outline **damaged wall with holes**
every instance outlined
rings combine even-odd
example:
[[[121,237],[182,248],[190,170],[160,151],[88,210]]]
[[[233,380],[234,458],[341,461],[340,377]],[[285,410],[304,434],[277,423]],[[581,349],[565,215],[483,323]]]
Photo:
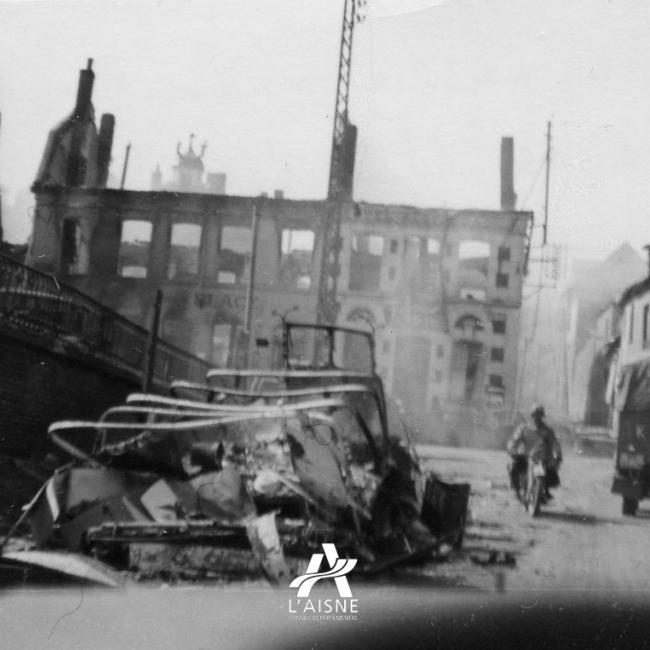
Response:
[[[529,213],[496,211],[418,209],[396,206],[358,204],[346,206],[342,227],[341,272],[339,279],[340,323],[362,325],[368,321],[376,328],[379,371],[393,397],[401,401],[406,412],[438,415],[447,419],[446,429],[453,429],[459,417],[483,420],[486,409],[501,421],[508,419],[514,403],[517,363],[517,343]],[[252,198],[242,197],[92,189],[36,188],[37,211],[28,263],[51,272],[141,325],[148,326],[156,288],[163,289],[162,337],[219,366],[245,363],[241,335],[250,270]],[[279,362],[279,315],[288,312],[293,320],[314,320],[322,228],[327,209],[326,202],[258,199],[259,228],[253,320],[256,345],[254,362],[267,366]]]
[[[219,366],[245,361],[234,359],[245,345],[238,347],[250,275],[253,202],[252,198],[189,193],[147,192],[85,188],[35,188],[37,207],[28,264],[54,274],[139,324],[149,326],[156,288],[163,289],[161,337]],[[279,353],[280,319],[276,315],[298,307],[293,316],[312,319],[316,303],[315,284],[318,278],[320,234],[326,206],[323,202],[257,198],[258,235],[252,331],[260,342],[257,361],[264,366],[274,362],[270,339],[277,340]]]
[[[434,428],[448,436],[477,427],[497,428],[509,424],[514,406],[517,376],[517,347],[522,289],[525,271],[527,234],[531,213],[508,211],[421,209],[399,206],[357,204],[343,227],[342,273],[339,286],[342,322],[365,318],[376,326],[378,366],[393,397],[401,402],[405,412],[427,414],[414,420],[423,430]]]
[[[158,183],[154,192],[107,189],[104,170],[111,154],[109,133],[97,136],[90,97],[93,76],[90,67],[81,74],[75,113],[51,133],[33,189],[36,196],[36,209],[27,264],[57,276],[139,324],[149,327],[156,288],[162,289],[164,297],[160,334],[163,338],[220,367],[246,365],[249,349],[243,329],[247,287],[250,279],[253,204],[257,205],[259,231],[252,322],[253,338],[252,365],[267,367],[280,364],[280,316],[310,321],[315,318],[324,224],[329,208],[325,201],[289,200],[278,193],[274,198],[229,196],[222,191],[172,191]],[[455,210],[361,203],[343,203],[338,293],[340,323],[375,327],[379,370],[391,395],[400,402],[414,428],[448,438],[461,431],[502,428],[511,423],[517,377],[517,345],[520,307],[532,213],[515,210],[512,138],[501,140],[501,210]]]

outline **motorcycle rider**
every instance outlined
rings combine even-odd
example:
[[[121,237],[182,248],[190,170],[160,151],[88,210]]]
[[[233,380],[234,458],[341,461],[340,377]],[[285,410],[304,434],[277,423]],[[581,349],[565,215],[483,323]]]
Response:
[[[560,484],[558,471],[562,460],[562,450],[554,431],[544,422],[545,410],[542,405],[535,405],[531,412],[534,428],[529,427],[524,422],[517,427],[507,445],[507,451],[511,458],[509,465],[510,484],[519,497],[519,477],[521,472],[527,469],[528,456],[532,450],[539,447],[542,451],[542,457],[546,466],[546,499],[552,498],[548,487],[556,487]]]

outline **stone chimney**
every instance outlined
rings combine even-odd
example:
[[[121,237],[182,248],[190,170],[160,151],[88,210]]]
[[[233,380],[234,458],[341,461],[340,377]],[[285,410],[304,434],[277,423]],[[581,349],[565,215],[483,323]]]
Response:
[[[66,174],[66,186],[71,187],[83,186],[88,181],[89,161],[82,153],[84,143],[86,139],[86,124],[91,115],[91,102],[94,79],[94,73],[92,69],[92,59],[88,59],[87,68],[80,71],[79,83],[75,107],[70,119],[74,124],[70,140]]]
[[[94,82],[94,73],[92,69],[93,58],[87,59],[87,68],[80,71],[79,83],[76,102],[73,117],[78,120],[84,120],[90,113],[93,86]]]
[[[514,141],[512,137],[502,137],[501,144],[501,160],[500,164],[501,180],[501,210],[506,211],[515,211],[517,195],[514,191]]]
[[[111,157],[115,119],[112,114],[103,114],[101,117],[97,148],[97,174],[96,185],[101,188],[105,188],[107,182]]]

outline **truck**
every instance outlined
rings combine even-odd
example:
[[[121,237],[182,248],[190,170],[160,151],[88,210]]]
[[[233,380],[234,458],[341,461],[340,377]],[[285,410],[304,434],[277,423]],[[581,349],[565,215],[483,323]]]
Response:
[[[650,360],[644,360],[624,365],[619,369],[614,393],[614,430],[617,435],[617,441],[615,459],[615,473],[611,492],[622,496],[622,513],[626,516],[636,516],[640,500],[650,497]]]

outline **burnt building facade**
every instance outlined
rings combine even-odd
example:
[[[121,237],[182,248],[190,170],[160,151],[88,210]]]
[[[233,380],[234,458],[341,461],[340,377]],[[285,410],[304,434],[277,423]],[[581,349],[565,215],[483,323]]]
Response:
[[[161,337],[217,366],[271,366],[280,364],[281,317],[303,322],[315,320],[325,225],[333,207],[328,202],[176,191],[138,191],[107,189],[98,181],[65,183],[50,165],[66,167],[65,155],[52,158],[50,152],[33,187],[37,204],[27,264],[55,275],[139,324],[149,325],[156,289],[163,289]],[[455,210],[348,202],[337,205],[342,212],[338,283],[339,323],[375,329],[379,370],[392,397],[399,401],[418,429],[448,433],[475,424],[481,429],[507,423],[514,406],[520,309],[532,213],[516,211],[512,177],[512,140],[506,139],[502,149],[502,210]],[[253,259],[255,264],[251,325],[252,357],[244,327],[244,315]],[[257,214],[257,247],[252,256],[254,210]]]
[[[376,326],[379,368],[394,398],[402,403],[406,412],[424,411],[448,420],[451,429],[455,421],[486,411],[499,415],[499,422],[513,410],[517,372],[517,350],[522,289],[526,265],[526,243],[530,217],[528,213],[500,211],[427,209],[357,204],[343,224],[343,245],[339,286],[342,321],[352,321],[364,314]]]
[[[28,264],[50,272],[139,324],[148,326],[156,289],[164,291],[161,337],[219,366],[244,365],[246,344],[243,328],[247,288],[250,279],[253,205],[259,214],[252,320],[252,331],[257,343],[253,363],[268,366],[279,363],[280,315],[287,314],[294,320],[314,320],[324,221],[328,214],[326,202],[84,188],[35,188],[37,206]],[[402,402],[406,412],[466,414],[469,410],[508,413],[513,409],[517,372],[517,344],[529,214],[497,211],[425,209],[357,203],[343,206],[341,268],[338,285],[341,323],[375,327],[379,370],[392,396]]]

